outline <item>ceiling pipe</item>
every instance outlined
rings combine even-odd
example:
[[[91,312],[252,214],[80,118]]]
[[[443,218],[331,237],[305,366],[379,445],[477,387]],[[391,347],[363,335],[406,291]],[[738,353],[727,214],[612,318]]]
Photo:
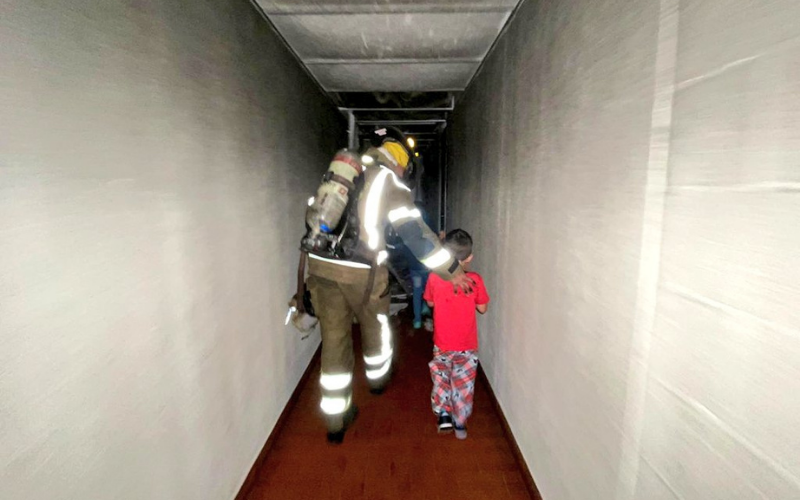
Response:
[[[365,125],[434,125],[448,122],[444,119],[431,119],[415,120],[411,119],[409,120],[359,120],[358,123]]]
[[[452,112],[455,107],[455,97],[451,95],[449,107],[438,107],[434,108],[418,107],[407,108],[403,107],[397,108],[356,108],[340,107],[339,111],[347,113],[352,112]]]
[[[358,137],[357,128],[355,117],[352,111],[348,112],[348,147],[351,151],[355,151],[357,148]]]

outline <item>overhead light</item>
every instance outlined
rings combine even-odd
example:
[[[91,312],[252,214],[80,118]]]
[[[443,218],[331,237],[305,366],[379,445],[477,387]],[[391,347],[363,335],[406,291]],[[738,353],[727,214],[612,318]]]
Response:
[[[420,156],[419,152],[415,152],[415,156],[418,157]]]
[[[415,146],[415,141],[412,137],[408,137],[407,140],[409,147],[413,149]]]

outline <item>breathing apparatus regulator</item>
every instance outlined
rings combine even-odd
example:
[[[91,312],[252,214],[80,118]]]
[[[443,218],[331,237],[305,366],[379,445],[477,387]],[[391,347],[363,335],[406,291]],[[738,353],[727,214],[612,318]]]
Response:
[[[349,259],[353,257],[358,243],[359,224],[357,211],[353,208],[363,183],[362,174],[367,165],[379,162],[378,158],[369,155],[370,148],[362,154],[345,149],[337,152],[324,175],[315,197],[309,198],[305,221],[307,231],[301,242],[301,253],[298,274],[297,292],[289,303],[286,324],[291,322],[306,338],[316,326],[318,321],[314,314],[310,295],[305,286],[305,266],[308,253],[331,259]],[[413,149],[402,132],[392,126],[375,130],[370,136],[369,147],[382,148],[394,159],[405,164],[405,178],[413,172],[414,158]],[[404,154],[405,158],[396,159]]]

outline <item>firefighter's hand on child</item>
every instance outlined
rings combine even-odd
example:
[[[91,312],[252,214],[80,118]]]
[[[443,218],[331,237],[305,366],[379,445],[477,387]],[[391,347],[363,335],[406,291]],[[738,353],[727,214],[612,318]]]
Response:
[[[475,282],[465,274],[463,273],[453,277],[451,281],[453,285],[455,293],[458,293],[459,289],[468,294],[472,292],[472,286],[475,285]]]

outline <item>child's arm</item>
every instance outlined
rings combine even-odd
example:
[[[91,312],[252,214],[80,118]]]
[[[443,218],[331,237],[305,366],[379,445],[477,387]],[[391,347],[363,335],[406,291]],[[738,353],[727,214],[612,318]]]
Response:
[[[485,287],[483,280],[480,277],[476,282],[475,293],[476,291],[476,309],[479,313],[484,314],[487,312],[490,299]]]
[[[427,300],[426,303],[427,303],[429,307],[433,308],[434,306],[434,302],[430,300]]]

